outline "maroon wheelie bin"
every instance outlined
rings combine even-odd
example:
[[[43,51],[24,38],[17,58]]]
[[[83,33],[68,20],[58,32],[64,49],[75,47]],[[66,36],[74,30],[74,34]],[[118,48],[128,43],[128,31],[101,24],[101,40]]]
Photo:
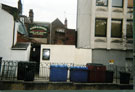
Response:
[[[88,76],[88,82],[93,83],[104,83],[105,81],[106,68],[107,67],[101,64],[91,63],[87,63],[87,65],[85,66],[87,66],[89,71]]]

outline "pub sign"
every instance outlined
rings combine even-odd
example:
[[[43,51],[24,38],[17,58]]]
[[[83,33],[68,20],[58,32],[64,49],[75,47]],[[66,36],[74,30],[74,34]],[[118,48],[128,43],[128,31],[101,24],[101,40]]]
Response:
[[[41,38],[47,38],[49,30],[49,28],[50,27],[41,25],[35,24],[31,24],[29,27],[29,35],[30,37]]]

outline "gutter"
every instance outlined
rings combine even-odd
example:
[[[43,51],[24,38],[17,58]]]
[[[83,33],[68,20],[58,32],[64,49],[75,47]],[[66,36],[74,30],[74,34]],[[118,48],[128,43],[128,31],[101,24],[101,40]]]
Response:
[[[135,0],[133,0],[133,72],[132,70],[133,74],[133,88],[135,91],[135,70],[134,72],[135,68]]]

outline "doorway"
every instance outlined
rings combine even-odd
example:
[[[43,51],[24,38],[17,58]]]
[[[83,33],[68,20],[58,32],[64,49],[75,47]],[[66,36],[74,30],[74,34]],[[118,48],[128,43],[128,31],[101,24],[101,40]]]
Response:
[[[39,44],[32,44],[31,46],[30,59],[31,62],[35,62],[36,64],[36,68],[35,71],[37,75],[39,72],[40,58],[40,51],[41,45]]]

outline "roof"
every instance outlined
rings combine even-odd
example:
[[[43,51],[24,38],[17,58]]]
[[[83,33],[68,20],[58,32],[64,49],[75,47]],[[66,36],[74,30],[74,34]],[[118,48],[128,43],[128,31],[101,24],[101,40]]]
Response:
[[[24,18],[24,23],[26,24],[27,23],[31,23],[30,20],[30,18],[25,15],[19,15],[20,18]]]
[[[52,23],[52,27],[55,28],[56,27],[65,28],[64,24],[57,18],[58,19],[55,19]]]
[[[15,43],[17,44],[13,46],[12,49],[13,50],[27,50],[27,49],[29,45],[29,43]]]
[[[39,21],[34,21],[34,23],[43,24],[48,24],[49,26],[50,22],[47,22]]]
[[[28,36],[28,31],[27,33],[25,25],[21,22],[17,22],[19,23],[18,32],[26,36]]]
[[[13,15],[13,16],[15,20],[18,19],[18,9],[14,7],[9,6],[4,4],[2,4],[2,9],[6,11],[12,15]]]
[[[33,25],[34,24],[42,26],[50,26],[50,23],[48,22],[46,22],[34,21]]]

